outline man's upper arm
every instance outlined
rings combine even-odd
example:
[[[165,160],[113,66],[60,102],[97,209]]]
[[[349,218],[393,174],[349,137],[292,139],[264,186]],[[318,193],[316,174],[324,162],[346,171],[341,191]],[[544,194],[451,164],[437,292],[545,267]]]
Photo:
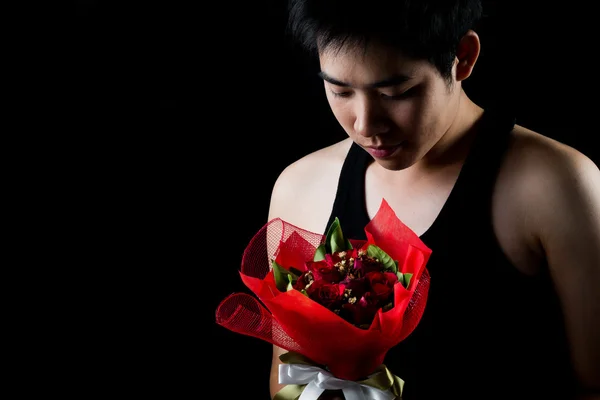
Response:
[[[570,156],[547,161],[545,165],[552,165],[547,174],[540,174],[543,189],[536,198],[536,205],[531,210],[537,214],[539,238],[547,258],[549,268],[564,311],[565,321],[576,372],[584,392],[600,394],[600,172],[595,164],[583,155],[569,153]]]

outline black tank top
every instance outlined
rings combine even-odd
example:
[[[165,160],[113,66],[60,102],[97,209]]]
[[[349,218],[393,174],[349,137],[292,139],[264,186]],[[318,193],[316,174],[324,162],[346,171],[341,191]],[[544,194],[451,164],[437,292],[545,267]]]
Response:
[[[403,400],[456,398],[463,399],[564,399],[573,397],[574,377],[570,364],[561,311],[549,275],[530,276],[520,273],[509,261],[498,245],[491,223],[491,200],[494,183],[515,119],[502,112],[485,111],[475,140],[452,191],[436,220],[420,238],[433,251],[427,266],[431,277],[430,290],[424,314],[417,328],[403,341],[387,354],[385,363],[391,371],[406,382]],[[342,167],[337,193],[328,225],[338,216],[345,236],[349,238],[365,239],[364,227],[369,221],[365,203],[365,170],[373,160],[369,154],[353,143]]]

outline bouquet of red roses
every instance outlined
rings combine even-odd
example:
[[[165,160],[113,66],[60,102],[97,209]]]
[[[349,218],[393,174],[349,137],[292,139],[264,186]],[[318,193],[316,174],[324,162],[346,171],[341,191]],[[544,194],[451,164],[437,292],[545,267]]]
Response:
[[[429,275],[425,267],[431,252],[413,231],[401,222],[384,199],[379,210],[365,228],[367,241],[344,238],[339,219],[335,219],[325,235],[309,232],[279,219],[270,220],[252,239],[244,252],[240,274],[244,283],[257,297],[242,293],[231,294],[216,308],[217,323],[235,332],[259,338],[290,351],[280,357],[279,382],[288,385],[278,394],[281,399],[316,399],[325,389],[342,389],[346,398],[361,399],[371,398],[384,399],[400,398],[403,381],[388,371],[383,362],[388,350],[408,336],[418,324],[425,306],[429,285]]]

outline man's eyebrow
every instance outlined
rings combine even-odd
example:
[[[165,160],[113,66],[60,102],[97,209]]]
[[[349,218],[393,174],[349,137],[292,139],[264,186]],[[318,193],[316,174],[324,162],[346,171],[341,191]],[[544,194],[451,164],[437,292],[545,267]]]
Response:
[[[398,85],[403,83],[411,79],[412,77],[400,74],[397,74],[390,77],[380,81],[372,83],[366,86],[372,88],[377,88],[388,87]],[[348,83],[340,81],[328,75],[323,71],[319,71],[318,74],[319,77],[328,82],[337,86],[346,87],[352,86]]]

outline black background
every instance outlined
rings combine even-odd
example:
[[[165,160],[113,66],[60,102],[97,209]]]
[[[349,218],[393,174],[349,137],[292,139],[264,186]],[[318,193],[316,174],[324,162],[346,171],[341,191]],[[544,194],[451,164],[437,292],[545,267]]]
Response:
[[[40,91],[34,102],[63,119],[52,128],[67,129],[72,135],[62,139],[75,150],[60,168],[70,189],[76,181],[78,223],[94,238],[94,245],[83,246],[80,268],[89,269],[101,286],[83,317],[91,321],[79,338],[67,336],[81,345],[75,366],[85,394],[103,393],[172,398],[267,398],[270,344],[226,330],[215,323],[215,308],[228,293],[246,291],[238,276],[241,254],[253,234],[266,222],[271,187],[282,168],[304,154],[344,137],[326,105],[315,62],[308,59],[284,37],[285,5],[283,1],[207,3],[195,2],[118,2],[79,0],[60,8],[48,32],[38,38],[45,66],[35,81]],[[520,124],[571,145],[595,159],[597,73],[593,59],[596,47],[592,24],[581,8],[565,9],[564,5],[549,6],[546,2],[487,1],[486,18],[480,30],[482,53],[472,77],[464,84],[469,95],[482,106],[501,104],[512,108]]]

